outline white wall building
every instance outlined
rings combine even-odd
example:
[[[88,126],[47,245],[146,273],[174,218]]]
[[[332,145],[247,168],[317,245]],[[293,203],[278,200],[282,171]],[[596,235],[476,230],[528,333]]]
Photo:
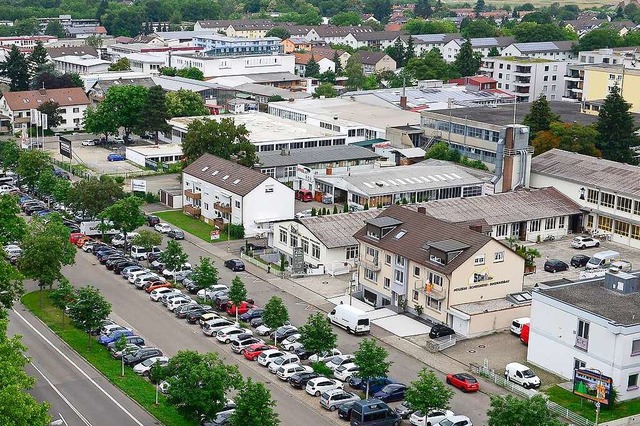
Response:
[[[225,224],[243,225],[247,237],[268,232],[273,222],[294,218],[295,207],[294,191],[271,177],[233,162],[209,154],[205,154],[184,169],[182,182],[184,194],[183,211],[220,228]]]
[[[496,80],[498,89],[509,90],[515,94],[518,102],[532,102],[544,94],[548,100],[561,100],[564,93],[564,76],[566,72],[567,63],[562,61],[552,61],[544,59],[511,56],[507,57],[485,57],[480,70],[483,74]]]
[[[487,37],[485,38],[471,38],[470,41],[474,52],[478,52],[484,57],[488,56],[489,53],[494,47],[500,51],[505,47],[515,42],[514,37]],[[454,62],[457,55],[465,41],[463,38],[455,38],[446,43],[441,50],[442,55],[444,60],[448,62]]]
[[[111,64],[109,61],[103,60],[90,55],[77,56],[67,55],[65,56],[56,57],[51,59],[57,72],[64,73],[90,74],[106,72]]]
[[[123,57],[127,57],[129,61],[131,71],[145,74],[158,75],[160,74],[160,68],[165,67],[167,55],[163,53],[133,53],[122,55]]]
[[[583,368],[600,371],[604,375],[610,377],[621,401],[640,397],[640,362],[640,295],[638,291],[638,276],[620,272],[616,274],[607,273],[604,278],[559,285],[551,288],[534,290],[531,308],[531,323],[527,360],[566,379],[573,379],[574,369]]]
[[[576,56],[572,49],[572,48],[576,41],[567,41],[532,42],[526,43],[513,43],[501,50],[501,55],[504,56],[529,57],[560,61],[565,61],[574,60]]]
[[[157,163],[170,164],[180,161],[183,157],[182,149],[180,145],[170,144],[161,144],[157,145],[131,146],[126,146],[126,159],[135,163],[143,167],[157,167]]]
[[[259,55],[232,57],[231,56],[219,57],[208,57],[201,54],[173,54],[170,65],[178,69],[193,67],[197,68],[203,72],[205,78],[272,73],[281,73],[285,72],[294,73],[295,67],[295,57],[292,55]]]

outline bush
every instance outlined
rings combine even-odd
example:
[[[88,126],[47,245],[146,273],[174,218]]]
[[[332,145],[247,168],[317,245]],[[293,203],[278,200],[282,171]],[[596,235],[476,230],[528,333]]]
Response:
[[[144,199],[146,203],[156,203],[160,201],[160,197],[156,194],[150,192],[146,192],[148,193],[144,194]]]
[[[313,371],[321,375],[323,375],[327,377],[332,377],[333,375],[333,371],[322,362],[316,362],[311,364]]]
[[[223,232],[228,234],[229,235],[231,239],[241,239],[245,237],[245,230],[243,225],[227,224]]]
[[[124,184],[125,178],[124,176],[116,176],[112,179],[114,179],[114,181],[120,185]]]

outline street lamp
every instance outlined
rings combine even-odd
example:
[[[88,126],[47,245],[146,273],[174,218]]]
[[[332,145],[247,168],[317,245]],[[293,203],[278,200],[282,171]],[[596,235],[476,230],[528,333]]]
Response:
[[[359,263],[360,265],[359,259],[354,259],[354,264],[356,268],[356,276],[355,285],[358,286],[359,284]],[[349,294],[349,303],[350,307],[352,305],[353,291],[353,280],[350,281]]]

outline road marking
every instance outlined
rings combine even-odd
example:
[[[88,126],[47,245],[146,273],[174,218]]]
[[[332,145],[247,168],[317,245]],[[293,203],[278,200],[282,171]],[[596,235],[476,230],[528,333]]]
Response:
[[[87,374],[74,362],[39,331],[19,313],[14,309],[11,310],[19,317],[39,336],[61,356],[68,362],[90,382],[119,408],[132,420],[139,426],[145,426],[140,422],[130,412],[117,401],[105,390]]]
[[[72,410],[82,421],[82,422],[88,426],[92,426],[91,424],[80,412],[58,389],[44,374],[33,362],[29,362],[35,369],[44,379],[54,391]],[[63,419],[61,414],[59,413],[60,416],[63,420],[66,425],[68,423]]]

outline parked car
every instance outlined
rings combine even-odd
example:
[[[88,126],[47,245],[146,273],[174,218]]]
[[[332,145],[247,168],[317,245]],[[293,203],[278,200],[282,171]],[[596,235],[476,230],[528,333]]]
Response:
[[[133,371],[137,374],[144,376],[149,376],[151,369],[154,365],[165,366],[169,363],[169,358],[164,356],[157,356],[155,357],[147,358],[147,359],[137,364],[133,367]]]
[[[107,335],[102,335],[98,340],[100,344],[106,346],[110,343],[117,341],[121,336],[129,336],[133,335],[133,331],[126,329],[119,329],[114,331]]]
[[[588,262],[590,258],[590,256],[580,254],[572,257],[570,261],[570,265],[577,268],[581,267],[585,267]]]
[[[330,368],[332,371],[334,370],[341,365],[353,362],[352,359],[355,357],[352,355],[348,355],[340,354],[342,355],[337,355],[331,358],[325,362],[326,367]]]
[[[544,265],[544,269],[545,271],[554,273],[559,272],[565,271],[569,269],[569,266],[564,262],[560,260],[556,259],[550,259],[545,261]]]
[[[308,366],[303,366],[299,364],[295,363],[292,363],[280,366],[276,371],[276,376],[280,379],[287,382],[289,378],[295,374],[307,372],[311,372],[313,371],[312,367]]]
[[[266,350],[264,351],[258,356],[257,361],[260,365],[267,367],[273,360],[285,354],[286,353],[277,349],[272,349],[270,350]]]
[[[253,303],[249,303],[248,301],[242,301],[237,307],[232,303],[228,303],[226,309],[226,313],[230,316],[235,316],[237,311],[238,316],[246,313],[254,307]]]
[[[574,248],[583,249],[593,247],[600,247],[600,241],[591,237],[585,236],[579,236],[572,239],[571,246]]]
[[[395,381],[389,378],[385,377],[377,377],[369,379],[369,392],[371,395],[382,390],[387,385],[395,383]],[[356,375],[354,375],[348,382],[350,387],[354,389],[362,390],[366,390],[366,381]]]
[[[319,373],[313,372],[304,372],[295,374],[289,378],[289,382],[292,387],[296,388],[301,389],[305,388],[308,381],[312,379],[320,377]]]
[[[279,343],[282,348],[288,351],[296,352],[298,356],[302,359],[307,359],[312,353],[307,351],[299,340],[301,336],[299,333],[295,333],[286,338],[280,343]]]
[[[269,372],[273,374],[277,372],[278,368],[284,365],[298,363],[300,362],[299,358],[295,354],[287,353],[286,352],[281,356],[272,360],[268,367]]]
[[[310,363],[321,362],[325,362],[329,361],[333,357],[342,355],[342,353],[339,349],[335,348],[329,350],[321,352],[317,354],[310,355],[308,358]]]
[[[262,353],[267,350],[271,350],[278,349],[274,346],[263,343],[257,343],[249,346],[245,348],[243,353],[245,358],[251,361],[255,361],[258,357]]]
[[[455,335],[455,331],[449,327],[443,324],[435,324],[431,329],[429,335],[429,337],[433,339],[446,336]]]
[[[221,318],[210,320],[206,322],[202,325],[202,331],[204,335],[211,336],[216,336],[219,330],[233,326],[233,322],[232,322],[227,319]]]
[[[170,231],[167,234],[168,237],[173,239],[176,240],[183,240],[185,239],[185,235],[183,231],[178,229],[175,229],[175,228]]]
[[[213,308],[207,305],[202,305],[204,306],[201,306],[197,309],[192,310],[186,314],[185,318],[186,320],[189,324],[193,324],[198,323],[199,319],[203,316],[202,315],[207,313],[211,313]]]
[[[231,341],[231,337],[237,334],[248,333],[252,332],[249,330],[233,326],[229,326],[220,330],[216,333],[216,339],[220,342],[228,345]]]
[[[444,410],[434,409],[426,416],[424,412],[420,411],[416,411],[411,414],[409,418],[411,425],[416,426],[426,426],[437,425],[443,420],[447,417],[453,416],[455,414],[449,410]]]
[[[352,363],[347,363],[349,364],[344,364],[334,370],[333,374],[335,378],[344,382],[348,382],[355,374],[356,376],[360,368],[356,364]]]
[[[408,419],[416,410],[413,409],[411,405],[408,401],[405,400],[395,407],[395,412],[403,419]]]
[[[355,401],[351,401],[351,402],[344,403],[339,406],[338,411],[338,417],[343,420],[349,421],[351,418],[352,407],[353,407]]]
[[[390,402],[403,400],[407,389],[406,385],[399,383],[393,383],[386,386],[381,390],[375,393],[374,393],[373,397],[381,400],[384,402]]]
[[[196,304],[196,302],[189,298],[185,296],[186,297],[181,297],[173,298],[169,303],[168,301],[167,306],[168,310],[173,312],[177,307],[188,304]]]
[[[437,426],[472,426],[472,422],[467,416],[459,415],[454,415],[452,416],[448,416],[444,419],[439,422]]]
[[[161,222],[159,217],[154,215],[147,215],[146,219],[149,226],[153,227],[157,224]]]
[[[134,353],[139,350],[143,346],[135,344],[127,344],[123,349],[119,350],[116,349],[115,346],[111,346],[116,342],[112,342],[109,346],[109,350],[111,355],[114,359],[120,359],[124,356]]]
[[[238,318],[244,322],[248,322],[253,319],[256,318],[261,317],[264,311],[264,309],[260,308],[254,306],[250,309],[240,315]]]
[[[163,356],[163,353],[157,348],[144,347],[146,348],[142,348],[133,354],[130,354],[123,357],[124,362],[126,365],[133,366],[150,358]]]
[[[138,347],[138,348],[144,346],[145,342],[143,338],[135,335],[125,336],[126,344]],[[113,357],[117,359],[119,358],[117,347],[117,341],[108,343],[107,348]]]
[[[202,329],[204,323],[210,320],[217,319],[221,319],[220,315],[214,312],[209,312],[201,314],[198,318],[198,323]]]
[[[264,340],[251,336],[240,339],[232,340],[231,345],[232,351],[237,354],[243,354],[247,347],[256,344],[264,344]]]
[[[123,155],[115,153],[108,154],[107,161],[111,162],[114,161],[123,161],[127,159],[123,156]]]
[[[455,374],[451,373],[446,376],[446,383],[458,388],[464,392],[475,392],[481,388],[477,379],[471,375],[467,373],[457,373]]]
[[[280,327],[275,331],[271,333],[270,338],[276,342],[280,342],[282,341],[291,335],[297,333],[298,329],[291,325],[285,325]]]
[[[225,267],[230,269],[235,272],[239,271],[243,271],[245,270],[245,266],[242,260],[238,259],[228,259],[230,260],[225,260],[224,265]]]
[[[170,294],[181,294],[181,291],[177,289],[168,287],[164,287],[166,288],[161,288],[153,290],[150,293],[150,300],[157,302],[164,296]]]
[[[306,386],[305,391],[310,395],[318,397],[324,392],[333,389],[343,389],[343,383],[337,380],[324,377],[318,377],[308,381]]]
[[[194,304],[186,304],[178,307],[174,310],[174,314],[177,318],[182,319],[186,318],[186,317],[190,312],[201,309],[203,307],[202,306],[196,303],[192,303]]]
[[[166,223],[161,222],[155,225],[154,224],[154,229],[159,232],[165,234],[166,234],[172,230],[171,226],[167,223]]]
[[[326,391],[321,394],[320,403],[322,407],[331,411],[335,411],[341,405],[345,403],[358,401],[362,399],[354,393],[348,392],[341,389],[332,389]]]
[[[155,290],[163,288],[168,288],[168,289],[172,288],[172,284],[168,282],[157,281],[152,283],[144,289],[148,293],[150,293]]]

